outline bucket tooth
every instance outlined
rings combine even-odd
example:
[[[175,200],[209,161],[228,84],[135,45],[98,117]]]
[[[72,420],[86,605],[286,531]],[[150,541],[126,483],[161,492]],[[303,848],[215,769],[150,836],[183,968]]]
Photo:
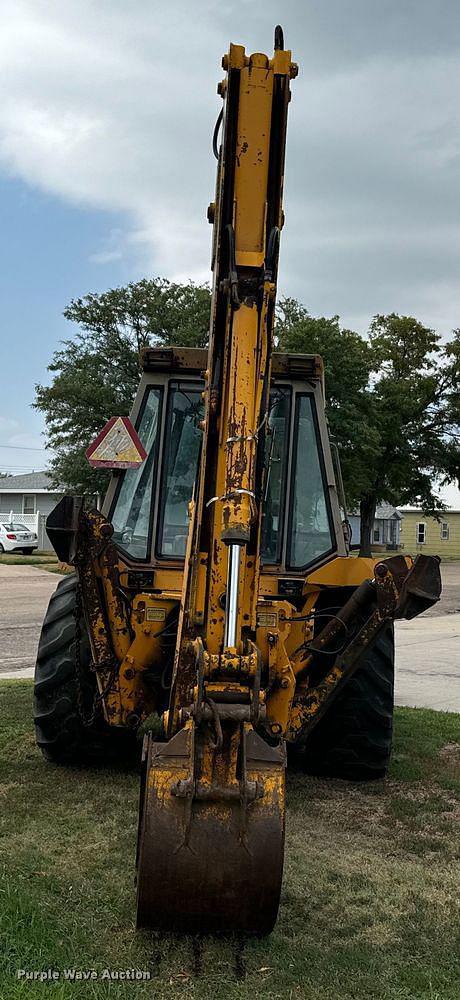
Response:
[[[218,750],[210,744],[208,731],[198,732],[191,725],[181,730],[166,744],[156,743],[148,735],[144,747],[144,772],[139,831],[137,872],[137,926],[162,930],[198,933],[240,932],[262,935],[271,932],[277,917],[283,869],[285,793],[285,746],[271,747],[249,727],[238,726],[224,733],[223,747]],[[229,778],[229,761],[237,744],[237,768]]]

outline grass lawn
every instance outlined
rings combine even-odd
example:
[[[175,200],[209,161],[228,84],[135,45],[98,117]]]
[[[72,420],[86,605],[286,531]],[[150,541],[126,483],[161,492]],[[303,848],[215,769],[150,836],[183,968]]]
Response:
[[[1,872],[0,893],[0,997],[10,1000],[26,997],[81,998],[147,997],[162,1000],[181,998],[240,998],[332,1000],[455,1000],[460,997],[459,848],[460,808],[460,715],[397,708],[395,748],[391,776],[384,784],[359,786],[311,779],[295,773],[289,776],[285,877],[279,920],[270,939],[247,941],[185,938],[134,931],[133,873],[136,833],[138,782],[136,774],[107,771],[60,769],[45,763],[35,748],[31,722],[31,683],[25,680],[0,683],[0,794],[2,798],[0,845]],[[49,969],[138,969],[151,971],[151,982],[18,982],[15,969]]]
[[[49,564],[57,565],[58,561],[54,552],[35,552],[30,555],[24,555],[21,553],[15,552],[17,553],[0,553],[0,564],[13,565],[34,565],[41,566]]]
[[[72,567],[67,567],[58,561],[57,556],[52,552],[38,552],[28,556],[18,553],[0,553],[0,564],[11,565],[31,565],[48,571],[53,573],[64,574],[72,572]]]

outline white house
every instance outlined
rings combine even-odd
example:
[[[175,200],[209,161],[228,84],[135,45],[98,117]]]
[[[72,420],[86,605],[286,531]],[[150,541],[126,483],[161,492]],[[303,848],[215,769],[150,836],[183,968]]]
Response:
[[[401,538],[400,538],[402,515],[397,509],[388,504],[384,503],[377,507],[371,539],[371,543],[374,551],[378,551],[383,548],[390,551],[399,549],[401,544]],[[352,545],[357,544],[360,540],[360,517],[359,512],[354,512],[348,516],[352,529]]]
[[[52,548],[46,533],[46,517],[54,507],[60,498],[60,493],[51,484],[50,476],[44,471],[0,478],[0,520],[9,518],[12,511],[16,519],[21,521],[37,533],[39,550],[51,550]]]

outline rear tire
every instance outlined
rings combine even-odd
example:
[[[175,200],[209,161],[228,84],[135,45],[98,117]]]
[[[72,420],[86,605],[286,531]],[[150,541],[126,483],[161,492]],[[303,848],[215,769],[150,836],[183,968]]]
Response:
[[[394,690],[394,627],[390,623],[379,635],[348,682],[314,730],[299,754],[294,747],[296,765],[309,774],[355,781],[371,781],[383,778],[387,772],[390,760],[392,744]]]
[[[99,710],[92,725],[84,725],[79,709],[75,657],[75,635],[76,575],[72,574],[60,581],[50,601],[43,625],[38,648],[34,686],[34,715],[36,742],[47,760],[60,764],[99,764],[132,763],[136,756],[137,744],[132,731],[116,729],[108,725]],[[90,646],[85,626],[81,622],[80,653],[84,715],[90,717],[97,685],[95,675],[90,670]]]

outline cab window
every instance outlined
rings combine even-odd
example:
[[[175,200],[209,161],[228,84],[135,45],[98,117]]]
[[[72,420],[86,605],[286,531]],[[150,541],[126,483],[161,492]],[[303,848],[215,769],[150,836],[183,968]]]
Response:
[[[114,530],[113,539],[135,559],[146,560],[149,554],[150,519],[153,477],[156,463],[161,397],[161,390],[151,387],[146,393],[137,428],[140,439],[147,453],[147,458],[137,469],[128,469],[124,474],[111,517]]]
[[[165,433],[164,468],[161,487],[158,538],[158,555],[165,557],[175,557],[184,558],[188,532],[188,506],[193,493],[197,474],[202,432],[199,425],[203,417],[204,408],[200,390],[179,387],[170,391]]]
[[[298,569],[303,568],[331,550],[333,543],[331,517],[324,470],[320,458],[320,444],[312,395],[297,395],[294,431],[294,444],[287,560],[290,567]]]

